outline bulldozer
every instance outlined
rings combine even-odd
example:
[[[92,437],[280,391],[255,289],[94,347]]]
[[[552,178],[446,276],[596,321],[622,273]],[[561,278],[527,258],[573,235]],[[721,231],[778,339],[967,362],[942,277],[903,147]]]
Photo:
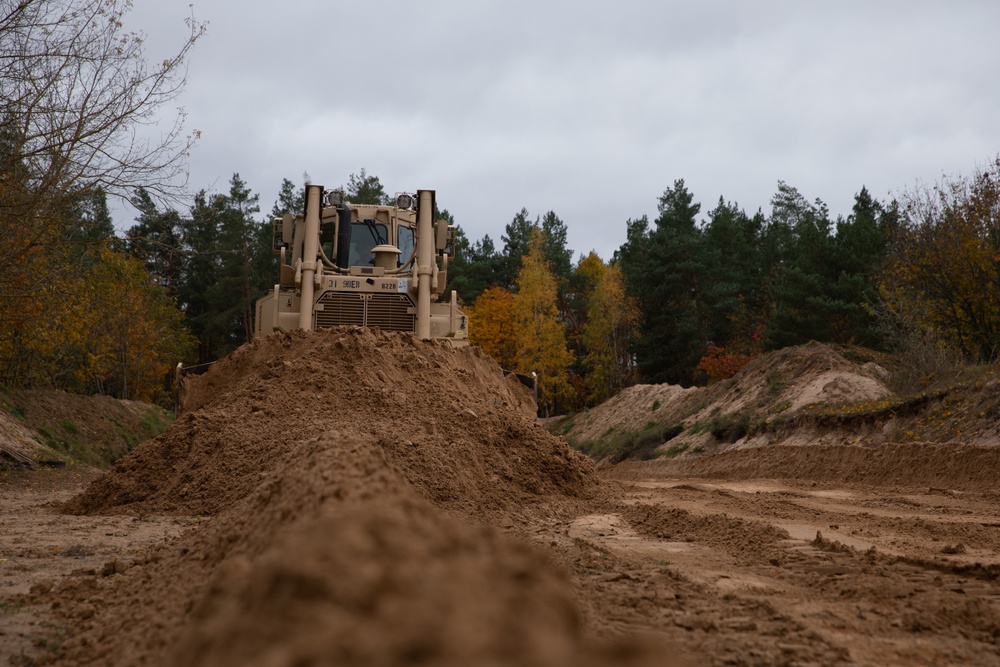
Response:
[[[442,302],[446,289],[449,257],[454,244],[455,228],[443,220],[434,220],[435,190],[397,193],[389,205],[361,205],[348,202],[342,189],[325,190],[322,185],[306,185],[304,213],[273,219],[273,253],[279,257],[279,278],[272,291],[256,302],[255,336],[281,331],[304,330],[350,325],[413,333],[421,339],[442,339],[455,346],[468,345],[468,317],[459,309],[455,290]]]

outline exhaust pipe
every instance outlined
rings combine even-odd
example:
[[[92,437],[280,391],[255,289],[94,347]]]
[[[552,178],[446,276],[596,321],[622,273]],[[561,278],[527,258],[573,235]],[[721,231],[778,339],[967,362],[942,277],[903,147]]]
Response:
[[[433,225],[434,201],[435,192],[431,190],[418,190],[417,227],[417,305],[416,334],[418,338],[426,340],[431,338],[430,318],[432,279],[436,268],[435,255],[435,242]]]
[[[320,213],[322,190],[322,185],[306,185],[306,202],[304,246],[301,267],[302,274],[301,283],[301,295],[299,319],[299,328],[305,330],[312,330],[313,301],[315,285],[314,280],[316,269],[320,228]]]
[[[351,225],[352,221],[352,211],[346,204],[342,203],[338,211],[338,222],[337,243],[336,264],[341,269],[345,269],[349,268],[350,256],[350,248],[352,229]]]

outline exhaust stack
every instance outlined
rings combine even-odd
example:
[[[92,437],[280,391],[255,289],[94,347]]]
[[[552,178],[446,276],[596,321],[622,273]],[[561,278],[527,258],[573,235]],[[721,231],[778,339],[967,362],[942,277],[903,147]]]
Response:
[[[431,338],[431,295],[433,274],[436,268],[435,257],[435,240],[433,222],[435,192],[431,190],[418,190],[417,195],[418,204],[417,213],[417,279],[416,334],[418,338],[426,340]]]

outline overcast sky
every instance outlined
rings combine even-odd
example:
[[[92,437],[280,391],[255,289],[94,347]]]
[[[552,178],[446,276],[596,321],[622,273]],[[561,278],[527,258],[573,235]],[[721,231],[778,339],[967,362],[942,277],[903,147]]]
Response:
[[[829,204],[832,216],[847,215],[862,185],[881,200],[943,177],[971,173],[1000,154],[1000,3],[994,0],[818,1],[482,1],[194,0],[193,12],[209,29],[191,54],[187,89],[178,101],[203,137],[190,159],[190,189],[224,191],[236,171],[260,197],[262,216],[272,208],[282,178],[339,187],[363,167],[391,192],[430,188],[474,241],[487,233],[498,242],[506,224],[524,206],[533,218],[553,209],[569,227],[569,245],[578,255],[594,249],[606,260],[625,240],[625,220],[646,214],[655,219],[658,196],[677,179],[684,180],[705,214],[723,197],[748,211],[768,211],[779,180]],[[129,27],[145,31],[150,59],[161,58],[184,38],[190,0],[136,0]]]

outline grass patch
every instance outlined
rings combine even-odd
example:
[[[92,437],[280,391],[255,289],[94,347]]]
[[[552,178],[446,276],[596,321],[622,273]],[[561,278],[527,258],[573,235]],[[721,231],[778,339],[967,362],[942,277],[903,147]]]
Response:
[[[742,413],[734,413],[732,414],[714,414],[706,421],[697,422],[688,429],[688,433],[695,434],[709,433],[718,440],[732,443],[742,438],[765,429],[767,422],[763,419],[753,420],[750,415]]]
[[[683,424],[679,423],[672,426],[665,428],[663,432],[663,441],[668,442],[679,435],[685,431]]]
[[[80,435],[80,429],[71,421],[67,420],[63,420],[59,423],[65,433],[72,435]]]
[[[768,391],[772,394],[777,394],[784,390],[788,385],[778,370],[772,370],[765,375]]]
[[[140,427],[148,436],[153,437],[160,435],[166,430],[169,424],[168,420],[164,419],[158,411],[152,410],[148,410],[140,422]]]
[[[88,446],[85,438],[76,425],[71,422],[60,422],[60,429],[50,425],[36,427],[36,430],[42,439],[42,444],[71,459],[91,465],[101,467],[106,466],[107,462],[103,460],[98,453]],[[66,429],[64,424],[70,424],[73,429]]]
[[[748,415],[744,414],[728,414],[715,417],[711,420],[708,428],[709,432],[716,438],[720,440],[732,443],[744,437],[749,433],[750,425],[750,419]]]
[[[673,458],[677,456],[686,451],[690,446],[686,443],[672,446],[665,451],[664,456],[668,458]]]
[[[579,447],[580,451],[597,460],[606,460],[611,463],[619,463],[627,459],[640,460],[649,460],[656,457],[656,449],[666,441],[674,438],[683,430],[683,426],[675,425],[665,428],[656,422],[650,421],[641,430],[635,431],[616,432],[618,429],[609,429],[604,436]]]
[[[898,415],[914,414],[925,409],[930,402],[944,398],[956,388],[920,393],[904,397],[892,397],[879,400],[836,405],[820,404],[812,404],[804,406],[796,418],[810,421],[822,425],[840,425],[864,421],[890,418]]]
[[[661,406],[661,402],[659,400],[655,400],[650,409],[652,411],[656,411]]]
[[[8,404],[7,402],[3,402],[0,406],[8,413],[22,421],[26,421],[26,414],[24,408],[18,405],[12,404]]]

